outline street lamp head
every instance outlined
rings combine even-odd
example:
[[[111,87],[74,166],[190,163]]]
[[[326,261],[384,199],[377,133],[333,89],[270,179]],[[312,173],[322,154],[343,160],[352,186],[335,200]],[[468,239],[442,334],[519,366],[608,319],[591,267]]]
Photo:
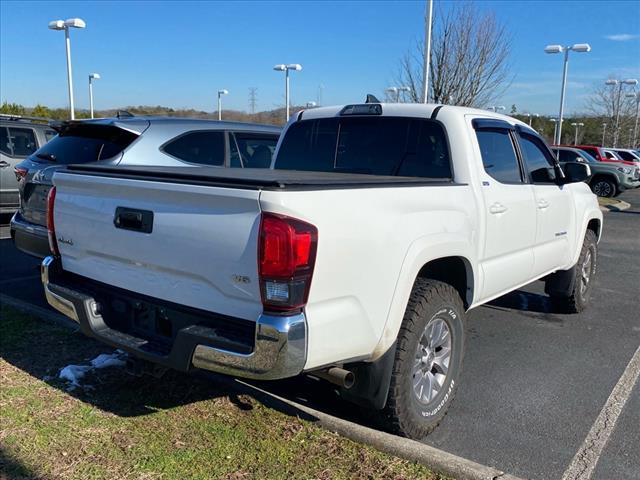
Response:
[[[629,85],[633,85],[634,86],[638,84],[638,80],[636,79],[627,79],[622,81],[622,83]]]
[[[302,66],[299,64],[288,64],[287,66],[286,64],[286,69],[291,70],[300,71],[302,70]]]
[[[637,93],[627,93],[625,96],[625,97],[630,98],[640,98],[639,94]]]
[[[618,81],[614,79],[610,79],[606,81],[605,80],[605,85],[610,85],[610,86],[619,84],[618,83]]]
[[[278,64],[273,67],[273,70],[278,71],[285,71],[287,68],[287,66],[283,64]]]
[[[396,87],[390,87],[385,89],[385,92],[390,93],[396,93],[398,92],[398,88]]]
[[[220,89],[222,90],[218,90],[218,95],[226,95],[230,92],[226,89]]]
[[[410,87],[406,86],[400,86],[399,88],[398,86],[398,91],[405,92],[410,92],[413,90]]]
[[[564,49],[561,45],[549,45],[544,48],[545,53],[550,54],[562,53]]]
[[[64,25],[65,27],[74,28],[84,28],[87,26],[86,25],[85,21],[79,18],[71,18],[64,21]]]
[[[496,108],[496,112],[501,110],[505,110],[507,108],[504,106],[497,106]]]
[[[65,26],[65,22],[62,20],[57,20],[49,22],[48,27],[49,29],[56,30],[64,30]]]
[[[309,108],[313,108],[317,106],[316,102],[312,101],[310,101],[306,103],[306,107]]]
[[[89,73],[89,78],[92,79],[99,79],[101,78],[100,74],[96,73],[91,73],[90,75]]]
[[[571,47],[571,51],[572,50],[579,53],[583,53],[590,52],[591,48],[589,44],[585,43],[581,43],[579,44],[575,44]]]

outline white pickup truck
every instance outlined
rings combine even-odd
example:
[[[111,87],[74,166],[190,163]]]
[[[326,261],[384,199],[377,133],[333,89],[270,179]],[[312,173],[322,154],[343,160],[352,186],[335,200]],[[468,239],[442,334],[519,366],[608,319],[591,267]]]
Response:
[[[542,139],[529,126],[509,117],[481,110],[449,106],[367,103],[302,111],[290,121],[279,142],[271,170],[159,167],[72,166],[55,174],[48,208],[51,254],[42,264],[42,279],[49,304],[79,323],[84,333],[145,360],[183,371],[201,369],[252,379],[278,379],[306,373],[337,383],[344,398],[381,411],[388,430],[419,439],[434,429],[453,400],[463,360],[466,311],[541,278],[556,308],[579,313],[587,305],[596,269],[597,244],[603,227],[597,200],[583,181],[589,176],[588,165],[567,163],[562,171]]]

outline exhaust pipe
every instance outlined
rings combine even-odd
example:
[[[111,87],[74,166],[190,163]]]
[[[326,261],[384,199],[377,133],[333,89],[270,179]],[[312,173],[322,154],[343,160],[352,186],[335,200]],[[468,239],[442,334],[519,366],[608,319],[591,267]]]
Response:
[[[355,376],[352,372],[339,367],[331,367],[330,369],[313,372],[309,373],[314,376],[325,380],[344,388],[349,389],[354,385],[355,381]]]

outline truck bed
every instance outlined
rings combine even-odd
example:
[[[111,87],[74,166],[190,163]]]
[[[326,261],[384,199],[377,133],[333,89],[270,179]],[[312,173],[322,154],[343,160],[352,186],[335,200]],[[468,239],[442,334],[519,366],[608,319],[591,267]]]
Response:
[[[384,176],[352,173],[319,172],[311,171],[258,169],[249,168],[237,169],[214,167],[197,167],[193,168],[160,166],[150,167],[101,165],[95,164],[69,165],[66,172],[95,176],[145,180],[170,183],[183,183],[187,184],[261,190],[310,190],[354,188],[375,188],[408,186],[453,185],[452,181],[419,177]]]

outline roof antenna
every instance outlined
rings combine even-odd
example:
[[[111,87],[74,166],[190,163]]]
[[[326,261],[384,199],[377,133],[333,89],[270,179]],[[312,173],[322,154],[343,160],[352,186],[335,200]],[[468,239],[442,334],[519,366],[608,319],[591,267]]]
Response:
[[[373,95],[371,94],[367,94],[365,103],[381,103],[379,99]]]

